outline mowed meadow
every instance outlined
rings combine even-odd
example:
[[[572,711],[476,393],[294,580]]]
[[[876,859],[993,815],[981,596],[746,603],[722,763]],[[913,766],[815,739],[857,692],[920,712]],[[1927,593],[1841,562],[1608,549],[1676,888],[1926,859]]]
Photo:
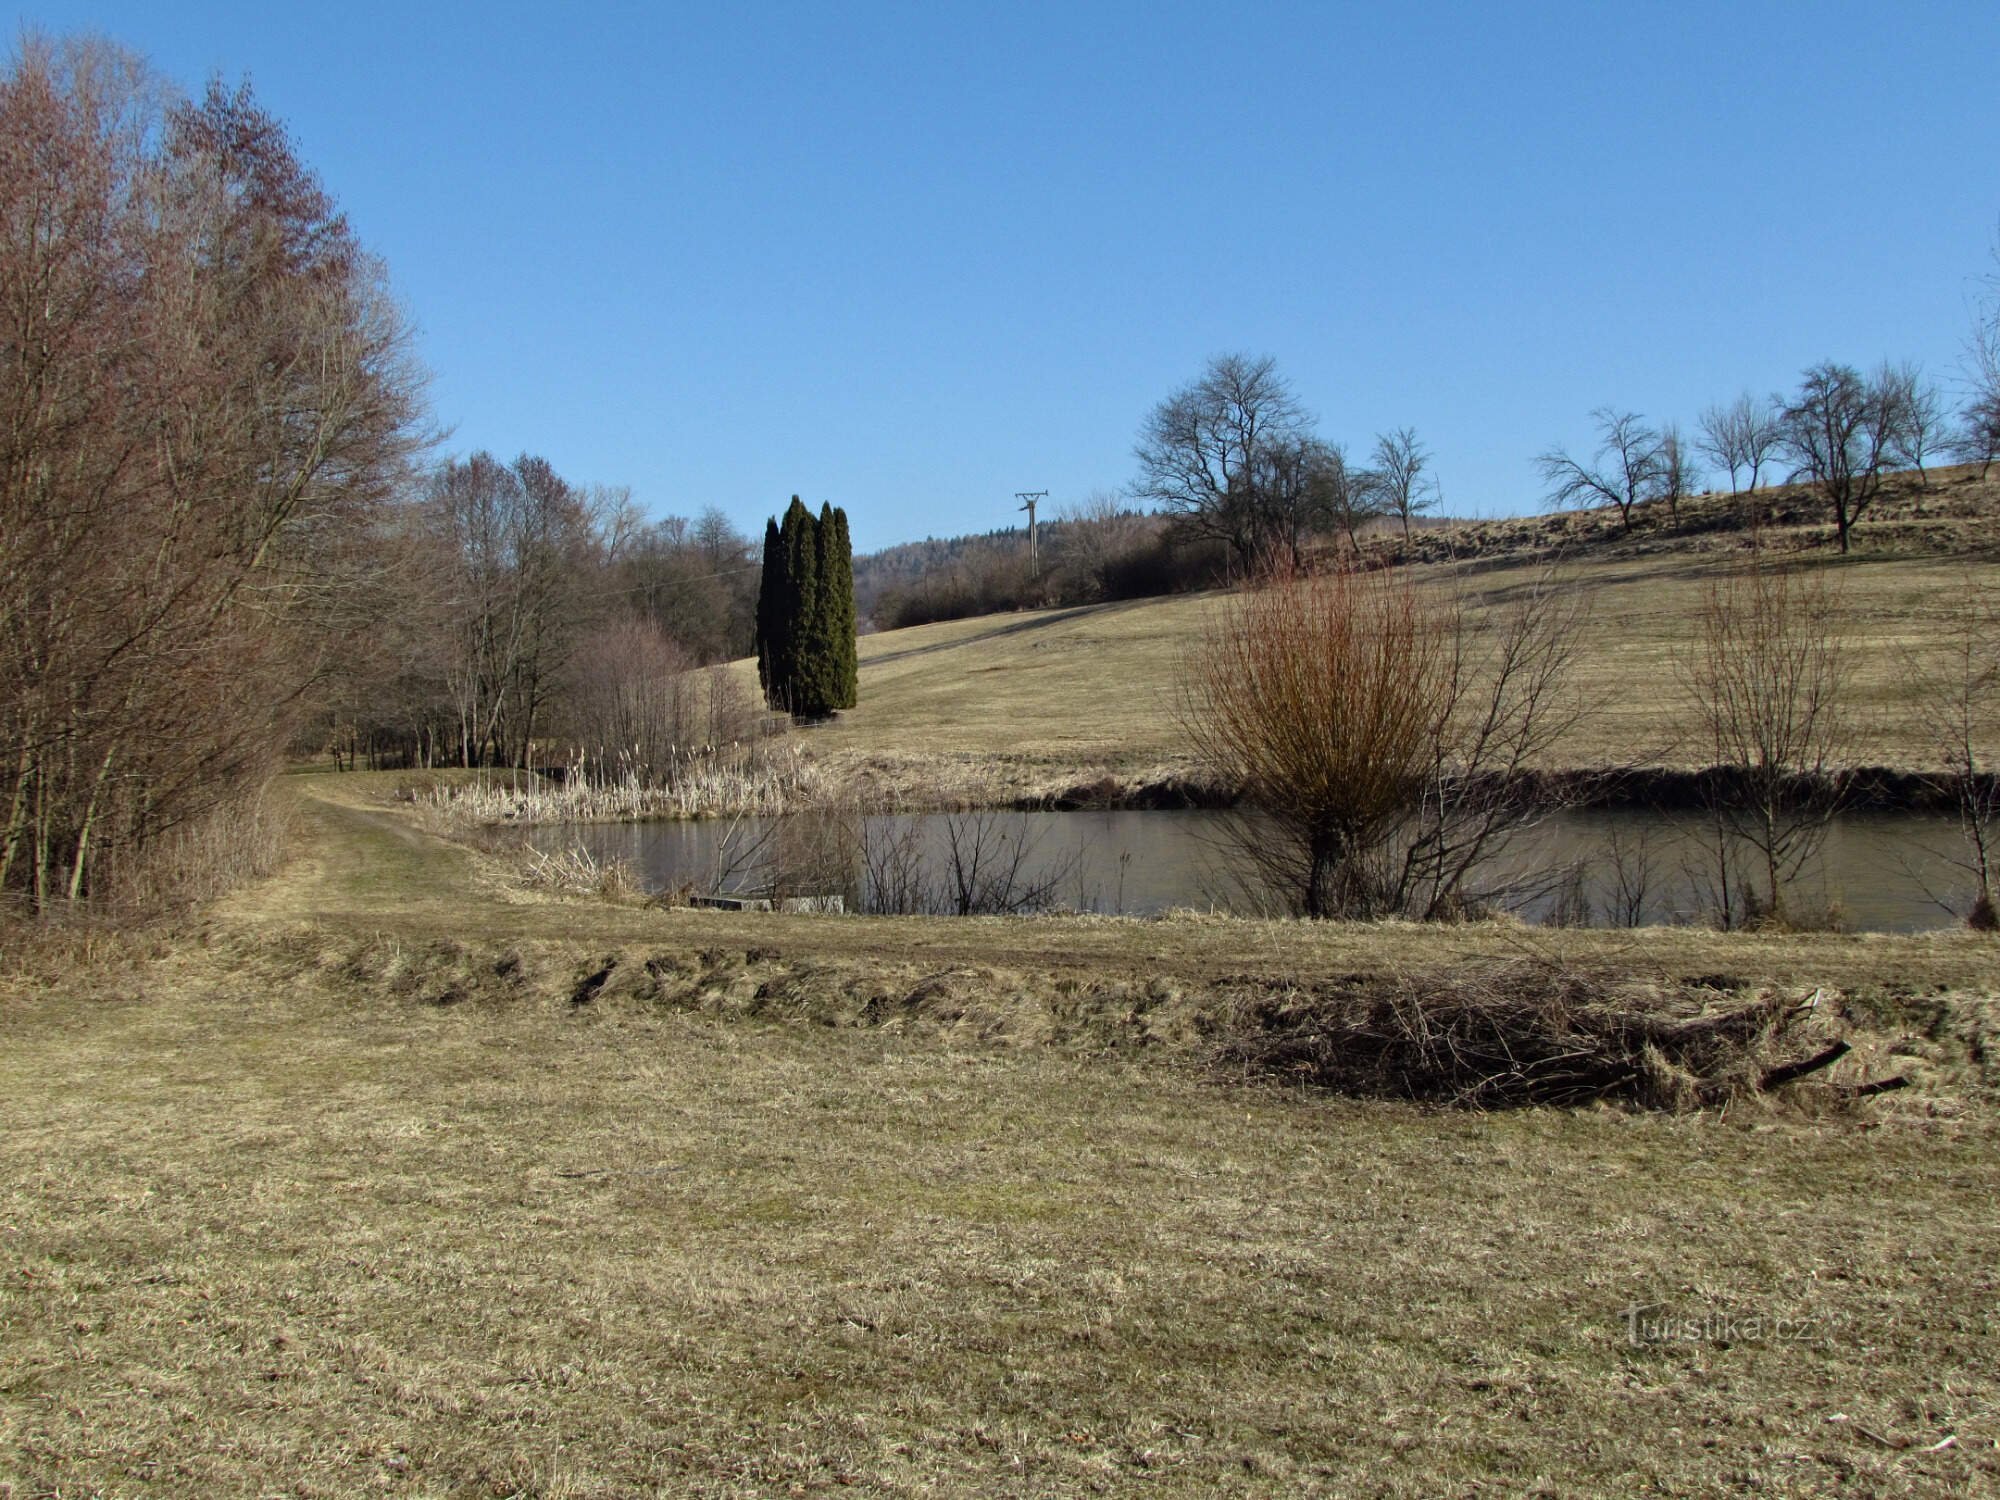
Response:
[[[1891,938],[1199,920],[752,917],[535,896],[499,862],[414,830],[386,775],[289,778],[295,858],[186,927],[12,953],[0,1001],[0,1478],[16,1494],[413,1496],[1697,1493],[1964,1495],[2000,1486],[2000,1332],[1993,1320],[1992,940],[1963,932]],[[1873,1101],[1771,1100],[1685,1116],[1617,1107],[1480,1112],[1339,1096],[1222,1055],[1234,1019],[1377,978],[1558,968],[1774,993],[1841,1011],[1863,1074],[1909,1073],[1916,1086]]]

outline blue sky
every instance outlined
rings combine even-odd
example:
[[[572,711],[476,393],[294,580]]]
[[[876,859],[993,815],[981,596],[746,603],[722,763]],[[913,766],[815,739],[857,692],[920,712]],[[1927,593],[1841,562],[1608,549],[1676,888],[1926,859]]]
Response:
[[[792,492],[846,506],[859,549],[1014,523],[1016,490],[1049,489],[1051,507],[1132,478],[1132,439],[1149,408],[1221,350],[1273,354],[1330,438],[1364,452],[1376,431],[1411,423],[1432,447],[1451,511],[1477,515],[1536,508],[1535,454],[1554,443],[1590,447],[1590,409],[1607,403],[1690,424],[1705,402],[1786,387],[1813,360],[1915,359],[1949,382],[2000,224],[2000,117],[1990,72],[2000,49],[2000,7],[1992,4],[1594,6],[1174,4],[296,5],[100,0],[17,11],[20,26],[107,34],[186,87],[247,77],[388,267],[416,325],[448,451],[539,452],[574,480],[627,485],[653,514],[718,505],[754,536]]]

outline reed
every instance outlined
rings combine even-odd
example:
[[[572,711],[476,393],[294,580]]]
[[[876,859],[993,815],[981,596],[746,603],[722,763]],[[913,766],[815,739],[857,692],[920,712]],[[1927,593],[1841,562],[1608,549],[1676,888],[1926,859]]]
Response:
[[[791,747],[764,750],[728,764],[700,754],[676,756],[664,775],[650,780],[628,766],[607,774],[592,774],[580,759],[562,778],[524,782],[513,776],[434,786],[417,798],[416,805],[430,827],[449,834],[496,827],[672,819],[781,816],[823,803],[832,791],[830,779]]]

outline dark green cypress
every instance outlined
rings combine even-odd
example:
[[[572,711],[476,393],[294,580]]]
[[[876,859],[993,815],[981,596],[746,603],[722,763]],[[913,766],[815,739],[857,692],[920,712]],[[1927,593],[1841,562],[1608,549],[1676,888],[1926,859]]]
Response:
[[[834,548],[836,538],[830,503],[823,503],[813,527],[815,592],[802,611],[803,648],[801,669],[805,698],[814,716],[821,716],[841,706],[836,631],[837,598],[840,584]]]
[[[824,503],[817,519],[795,495],[782,520],[767,520],[764,560],[756,623],[759,673],[768,705],[804,717],[821,717],[857,702],[858,672],[851,544],[845,512]]]
[[[755,652],[757,659],[759,680],[768,702],[775,704],[774,685],[777,679],[773,658],[780,631],[780,604],[787,592],[784,576],[785,550],[777,519],[773,517],[767,520],[755,625]]]
[[[782,703],[795,715],[813,717],[825,712],[817,687],[820,654],[814,630],[820,598],[817,527],[813,517],[795,495],[784,519],[785,564],[788,586],[785,597],[788,620],[785,633],[786,647],[780,676],[783,692]]]
[[[831,600],[828,616],[830,623],[830,648],[834,689],[832,707],[853,708],[858,700],[858,654],[851,543],[847,518],[843,509],[833,508],[826,529],[831,535],[830,562],[824,574],[829,581],[824,585]]]

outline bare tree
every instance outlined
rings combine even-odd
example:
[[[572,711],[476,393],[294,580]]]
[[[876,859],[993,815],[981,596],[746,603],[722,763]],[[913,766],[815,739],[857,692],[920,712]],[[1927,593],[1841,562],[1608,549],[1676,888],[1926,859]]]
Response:
[[[1994,764],[1995,747],[2000,745],[2000,603],[1983,581],[1968,575],[1963,587],[1967,605],[1944,635],[1942,655],[1909,653],[1903,663],[1903,676],[1913,708],[1942,768],[1938,783],[1958,814],[1966,854],[1958,866],[1973,882],[1974,896],[1966,916],[1971,925],[1986,931],[2000,928],[2000,906],[1996,906],[1996,864],[2000,864],[2000,779]]]
[[[1982,480],[1987,476],[1995,458],[2000,456],[2000,386],[1992,390],[1976,393],[1962,410],[1963,426],[1953,450],[1966,461],[1979,463]]]
[[[1679,520],[1678,507],[1681,501],[1697,492],[1702,477],[1677,424],[1669,422],[1661,430],[1658,449],[1656,489],[1658,498],[1666,502],[1672,522],[1677,525]]]
[[[1410,539],[1412,520],[1418,515],[1437,507],[1441,495],[1435,477],[1427,472],[1431,455],[1411,426],[1377,435],[1371,457],[1370,485],[1384,513],[1400,520],[1406,543]]]
[[[1808,369],[1793,400],[1782,411],[1783,448],[1794,464],[1793,481],[1804,479],[1818,488],[1834,515],[1841,552],[1848,552],[1852,528],[1880,494],[1885,474],[1903,434],[1903,404],[1894,390],[1880,381],[1868,381],[1850,366],[1827,362]]]
[[[545,460],[525,455],[508,466],[481,452],[462,462],[447,463],[433,475],[425,505],[434,535],[454,568],[453,590],[459,601],[449,675],[457,712],[460,764],[526,766],[586,619],[587,577],[598,561],[596,521],[584,493],[566,483]]]
[[[2000,456],[2000,271],[1983,277],[1984,291],[1976,312],[1961,364],[1967,401],[1961,410],[1963,424],[1955,450],[1967,461],[1980,463],[1983,480],[1996,456]],[[1994,261],[2000,264],[2000,239],[1996,239],[1992,252]]]
[[[628,613],[603,622],[585,637],[570,663],[562,695],[563,720],[578,761],[592,777],[630,778],[648,786],[665,784],[693,748],[719,739],[709,731],[706,686],[688,653],[645,617]]]
[[[1925,460],[1935,458],[1953,444],[1942,396],[1935,384],[1925,379],[1919,366],[1906,362],[1900,365],[1883,365],[1875,381],[1893,412],[1891,454],[1895,462],[1917,470],[1921,487],[1930,489]]]
[[[1549,450],[1537,459],[1545,480],[1551,487],[1550,498],[1558,507],[1603,503],[1617,507],[1625,532],[1630,533],[1634,506],[1656,495],[1661,475],[1660,435],[1635,413],[1623,413],[1601,407],[1591,414],[1601,436],[1592,467],[1581,464],[1560,447]]]
[[[1761,470],[1780,445],[1782,429],[1778,414],[1771,403],[1761,402],[1746,391],[1726,406],[1712,406],[1703,410],[1699,423],[1698,452],[1729,473],[1732,496],[1757,489]],[[1738,474],[1747,475],[1747,482],[1738,487]]]
[[[1456,601],[1421,596],[1405,577],[1340,570],[1314,576],[1281,569],[1267,588],[1240,594],[1223,607],[1185,670],[1179,720],[1196,752],[1218,776],[1241,789],[1246,810],[1235,842],[1268,886],[1303,915],[1366,917],[1396,912],[1438,919],[1466,908],[1478,867],[1542,810],[1521,774],[1576,722],[1577,705],[1566,688],[1581,621],[1579,595],[1539,586],[1482,629]]]
[[[1823,841],[1838,804],[1837,768],[1852,736],[1846,690],[1850,671],[1837,624],[1839,600],[1825,573],[1802,574],[1757,553],[1742,567],[1712,579],[1705,589],[1696,641],[1679,663],[1682,690],[1698,740],[1710,763],[1709,845],[1716,864],[1719,915],[1725,920],[1784,920],[1786,887]],[[1746,853],[1755,869],[1742,868]]]
[[[1296,435],[1269,442],[1247,472],[1244,485],[1255,497],[1251,503],[1261,538],[1254,555],[1259,561],[1281,560],[1295,567],[1303,561],[1305,543],[1313,534],[1338,525],[1356,546],[1358,529],[1369,517],[1367,497],[1355,486],[1342,449],[1308,435]]]
[[[1110,572],[1117,561],[1145,539],[1147,519],[1128,508],[1116,492],[1101,490],[1059,508],[1058,570],[1070,580],[1069,587],[1074,598],[1091,599],[1104,597]]]
[[[1058,891],[1075,880],[1082,862],[1082,848],[1045,856],[1040,853],[1041,835],[1011,816],[987,809],[946,813],[938,820],[939,842],[933,849],[923,819],[899,817],[867,819],[860,837],[861,895],[866,908],[875,913],[948,915],[1011,914],[1048,909],[1056,904]]]
[[[1359,553],[1361,528],[1387,514],[1382,492],[1372,472],[1350,468],[1341,445],[1310,443],[1305,458],[1313,466],[1306,479],[1312,487],[1312,504],[1301,517],[1308,529],[1321,524],[1336,527],[1346,538],[1350,552]],[[1303,563],[1302,530],[1289,541],[1286,560],[1294,568]]]
[[[1212,358],[1202,376],[1162,401],[1147,417],[1134,450],[1141,470],[1131,489],[1135,496],[1155,502],[1186,536],[1221,541],[1231,549],[1240,568],[1250,571],[1281,545],[1288,553],[1311,522],[1316,450],[1310,419],[1271,358],[1228,353]]]
[[[306,697],[358,625],[372,536],[417,447],[421,383],[385,280],[275,122],[245,91],[212,87],[200,101],[177,101],[139,62],[105,43],[52,44],[30,39],[0,86],[0,338],[0,776],[0,888],[36,909],[114,889],[171,837],[251,803],[306,710]]]

